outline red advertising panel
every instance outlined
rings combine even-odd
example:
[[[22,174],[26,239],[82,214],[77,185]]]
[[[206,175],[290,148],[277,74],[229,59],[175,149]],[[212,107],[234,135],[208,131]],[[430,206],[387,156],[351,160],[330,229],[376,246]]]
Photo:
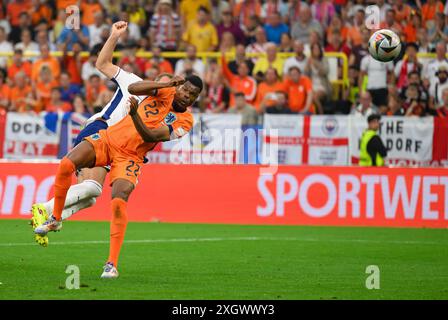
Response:
[[[143,170],[138,186],[130,198],[128,212],[130,221],[149,221],[203,223],[306,225],[413,227],[447,228],[448,224],[448,169],[386,168],[281,166],[275,174],[265,174],[260,165],[146,165]],[[1,163],[0,168],[0,218],[28,218],[32,202],[42,201],[51,196],[56,164],[25,164]],[[105,185],[103,194],[94,207],[76,214],[73,218],[77,220],[109,220],[110,187]]]

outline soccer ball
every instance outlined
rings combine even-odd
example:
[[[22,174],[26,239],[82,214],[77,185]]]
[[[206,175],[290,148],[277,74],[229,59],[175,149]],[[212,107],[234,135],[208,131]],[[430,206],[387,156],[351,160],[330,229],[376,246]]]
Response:
[[[381,62],[388,62],[394,60],[400,54],[401,50],[401,43],[400,39],[396,33],[388,29],[383,29],[378,31],[377,31],[370,37],[368,45],[369,52],[373,58]]]

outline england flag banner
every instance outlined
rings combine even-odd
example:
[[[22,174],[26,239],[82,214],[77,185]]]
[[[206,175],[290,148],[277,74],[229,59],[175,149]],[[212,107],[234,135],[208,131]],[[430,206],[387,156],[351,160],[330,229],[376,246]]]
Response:
[[[349,145],[348,124],[348,120],[346,116],[313,116],[305,118],[304,127],[305,144],[303,150],[303,155],[304,163],[312,165],[348,165],[348,149]]]
[[[4,157],[8,159],[56,159],[57,157],[59,144],[60,118],[57,113],[25,114],[12,112],[7,114],[5,133],[4,153]]]
[[[388,151],[386,160],[386,164],[390,165],[405,166],[429,166],[432,160],[433,154],[434,124],[433,117],[418,118],[416,117],[403,117],[391,116],[381,118],[379,134]],[[356,164],[359,162],[359,154],[360,140],[363,132],[367,127],[367,122],[366,118],[359,116],[352,116],[349,118],[350,124],[350,153],[351,163]]]
[[[147,154],[147,157],[151,163],[171,163],[194,164],[233,164],[238,163],[242,133],[241,127],[242,119],[242,115],[220,114],[194,114],[194,124],[190,133],[180,139],[175,140],[162,143],[155,149]]]
[[[264,114],[264,129],[263,133],[264,137],[263,141],[262,162],[265,164],[302,164],[303,161],[302,154],[304,139],[303,129],[304,117],[297,115],[282,115]],[[277,152],[271,152],[266,150],[274,150],[277,149]]]

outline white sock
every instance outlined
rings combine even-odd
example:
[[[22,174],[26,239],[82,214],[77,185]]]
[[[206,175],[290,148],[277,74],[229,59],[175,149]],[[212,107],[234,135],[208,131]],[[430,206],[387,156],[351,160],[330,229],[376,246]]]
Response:
[[[76,203],[69,207],[64,209],[62,213],[62,220],[65,220],[71,217],[72,215],[81,210],[92,206],[96,203],[96,198],[94,197],[90,197],[92,198],[85,199]]]
[[[95,198],[101,195],[102,191],[102,187],[99,183],[94,180],[86,180],[81,183],[71,186],[68,191],[66,197],[64,209],[70,208],[73,205],[83,201],[83,200],[91,198]],[[50,216],[53,212],[54,202],[54,198],[53,198],[43,204],[47,211]]]

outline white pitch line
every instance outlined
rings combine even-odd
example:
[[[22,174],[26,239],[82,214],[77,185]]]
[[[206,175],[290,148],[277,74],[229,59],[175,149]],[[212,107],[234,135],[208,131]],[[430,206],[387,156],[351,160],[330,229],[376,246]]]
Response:
[[[308,238],[277,237],[240,237],[220,238],[216,237],[214,238],[183,238],[161,239],[124,240],[125,244],[140,244],[163,243],[177,243],[200,242],[211,242],[234,241],[286,241],[309,242],[324,242],[347,243],[363,243],[367,244],[371,243],[382,244],[393,244],[416,245],[430,245],[447,246],[448,243],[444,242],[418,241],[383,240],[353,239],[330,239]],[[100,244],[109,244],[109,240],[87,240],[85,241],[59,242],[51,242],[50,246],[61,245],[77,245]],[[0,243],[0,247],[31,246],[36,246],[36,243],[30,241],[26,243]]]

